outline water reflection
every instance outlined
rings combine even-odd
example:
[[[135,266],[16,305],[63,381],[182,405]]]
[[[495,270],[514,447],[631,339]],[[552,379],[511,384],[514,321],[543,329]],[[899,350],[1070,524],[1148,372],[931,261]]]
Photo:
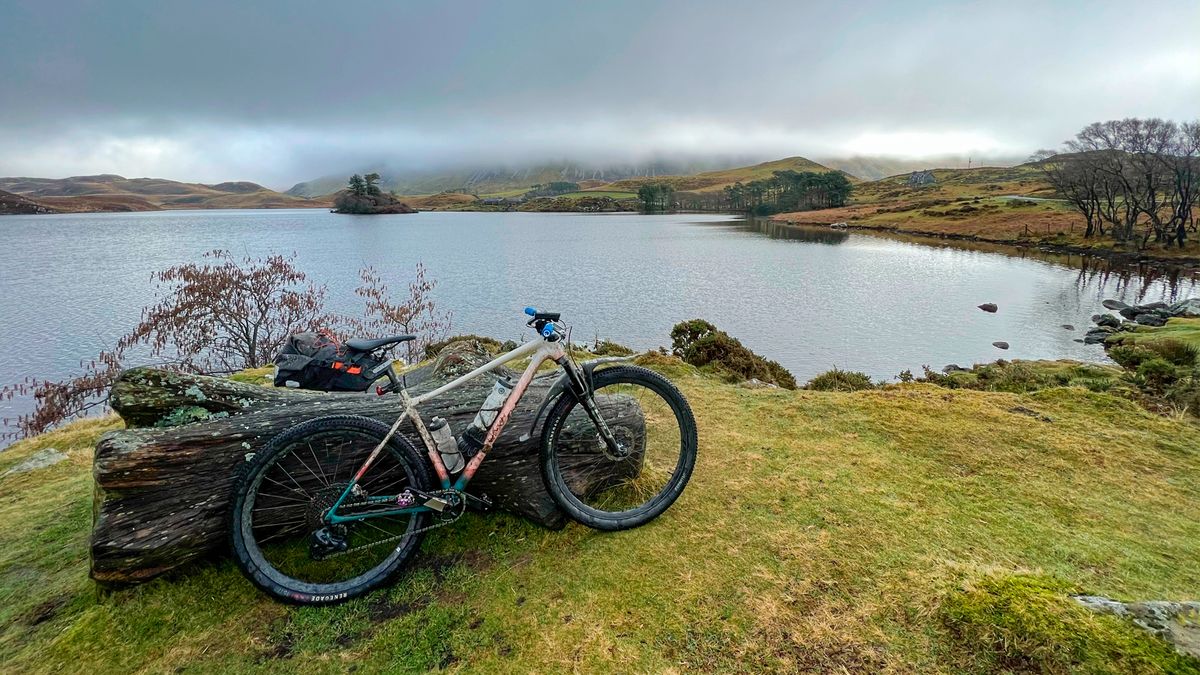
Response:
[[[846,230],[827,227],[791,224],[772,220],[765,218],[746,218],[740,229],[766,235],[772,239],[790,240],[811,243],[831,245],[843,244],[849,239],[850,235]]]
[[[1074,256],[1075,260],[1071,261],[1071,256],[1066,256],[1068,262],[1078,269],[1077,286],[1082,293],[1090,289],[1108,289],[1132,303],[1144,303],[1162,299],[1169,302],[1195,296],[1200,290],[1200,278],[1195,271],[1177,266],[1162,266],[1143,263],[1131,264],[1121,264],[1092,256]]]
[[[1011,258],[1039,261],[1078,271],[1075,286],[1080,296],[1116,297],[1130,303],[1161,301],[1171,302],[1200,295],[1200,269],[1157,263],[1115,261],[1108,258],[1083,254],[1051,252],[1032,247],[1019,247],[979,241],[946,239],[876,231],[846,230],[823,226],[789,224],[765,218],[746,218],[738,229],[765,235],[770,238],[832,245],[843,244],[855,237],[881,238],[927,247],[998,254]]]

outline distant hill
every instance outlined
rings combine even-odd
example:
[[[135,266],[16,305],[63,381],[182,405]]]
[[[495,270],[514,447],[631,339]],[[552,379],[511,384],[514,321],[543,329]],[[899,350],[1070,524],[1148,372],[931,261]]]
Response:
[[[648,183],[669,182],[676,191],[703,192],[715,191],[738,182],[744,183],[764,178],[769,178],[777,171],[789,170],[815,172],[829,172],[834,170],[803,157],[791,157],[748,166],[699,173],[694,175],[645,177],[619,180],[605,186],[604,190],[636,192],[639,187]]]
[[[72,212],[89,211],[139,211],[163,209],[202,208],[284,208],[327,207],[331,203],[327,200],[312,200],[280,193],[251,182],[225,182],[214,185],[181,182],[156,178],[126,178],[112,173],[59,179],[20,177],[0,178],[0,189],[33,200],[60,211]]]
[[[453,210],[474,203],[477,199],[472,195],[462,193],[445,192],[432,195],[403,197],[404,201],[416,209],[424,211],[435,210]]]
[[[954,169],[965,168],[970,164],[976,167],[985,166],[1006,167],[1021,163],[1019,159],[999,157],[980,157],[973,160],[969,157],[948,155],[918,159],[903,159],[888,157],[866,156],[857,156],[846,158],[821,158],[817,160],[824,165],[867,181],[876,180],[903,173],[935,168]]]
[[[1027,163],[1008,167],[985,167],[950,169],[933,169],[931,172],[936,182],[931,186],[914,190],[907,183],[910,172],[896,175],[856,186],[854,200],[859,203],[868,203],[910,199],[919,194],[923,200],[936,196],[940,198],[982,195],[1018,195],[1036,197],[1052,197],[1056,196],[1036,163]]]
[[[521,194],[534,185],[560,181],[567,181],[596,186],[628,178],[691,174],[696,172],[735,167],[745,159],[712,159],[706,160],[670,162],[666,161],[641,164],[593,165],[569,162],[549,163],[520,167],[473,167],[451,170],[390,171],[385,168],[365,169],[359,173],[374,171],[382,176],[381,187],[385,190],[405,195],[427,195],[450,192],[489,196],[501,196],[505,193]],[[303,197],[313,197],[331,194],[345,188],[348,174],[338,174],[296,184],[286,194]]]

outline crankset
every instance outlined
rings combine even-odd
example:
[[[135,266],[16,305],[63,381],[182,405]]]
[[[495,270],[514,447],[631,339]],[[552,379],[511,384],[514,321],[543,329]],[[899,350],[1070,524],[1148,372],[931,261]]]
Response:
[[[420,491],[409,487],[404,493],[415,503],[420,503],[431,508],[432,523],[425,527],[381,539],[365,544],[329,552],[323,557],[331,558],[400,541],[406,537],[449,525],[457,521],[465,512],[469,502],[483,509],[491,508],[492,501],[485,496],[474,496],[462,491],[453,489],[430,491]],[[313,536],[317,536],[319,529]]]

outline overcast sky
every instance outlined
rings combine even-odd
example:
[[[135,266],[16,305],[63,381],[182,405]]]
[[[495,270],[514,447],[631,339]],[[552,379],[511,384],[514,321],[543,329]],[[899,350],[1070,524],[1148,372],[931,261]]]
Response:
[[[252,180],[283,189],[297,181],[365,166],[421,167],[570,158],[601,163],[683,155],[827,156],[836,155],[1021,155],[1059,143],[1088,122],[1128,116],[1200,118],[1200,1],[1122,2],[753,2],[622,2],[342,2],[291,0],[118,1],[0,0],[0,175],[62,176],[102,172],[203,181]]]

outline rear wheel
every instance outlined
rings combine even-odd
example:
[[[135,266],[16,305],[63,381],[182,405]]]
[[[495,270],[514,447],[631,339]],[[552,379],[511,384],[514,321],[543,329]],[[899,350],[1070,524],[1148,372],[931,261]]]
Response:
[[[359,596],[386,582],[418,548],[428,517],[425,513],[374,517],[339,525],[326,524],[324,518],[371,452],[387,434],[388,426],[366,417],[332,416],[307,421],[281,433],[242,467],[234,489],[230,523],[230,546],[241,569],[256,586],[281,600],[304,604],[330,604]],[[372,504],[367,498],[398,495],[407,489],[428,490],[432,483],[428,465],[407,440],[395,434],[337,511],[342,515],[397,507],[393,504]]]
[[[686,399],[670,381],[655,372],[635,366],[617,366],[595,371],[592,380],[596,413],[610,431],[618,446],[615,450],[604,439],[583,403],[570,393],[563,394],[553,406],[544,426],[542,444],[542,474],[548,491],[568,515],[587,526],[604,530],[618,530],[641,526],[664,512],[681,494],[693,470],[697,452],[697,433],[694,419]]]

